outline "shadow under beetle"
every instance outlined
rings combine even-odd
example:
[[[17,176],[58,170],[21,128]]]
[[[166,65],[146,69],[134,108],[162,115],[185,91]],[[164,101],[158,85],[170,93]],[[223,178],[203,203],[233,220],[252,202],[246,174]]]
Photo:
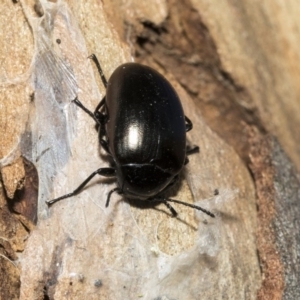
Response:
[[[107,82],[96,56],[94,54],[89,57],[94,61],[106,90],[106,95],[93,112],[89,111],[77,98],[73,102],[93,118],[99,126],[99,140],[102,147],[111,157],[113,161],[111,167],[98,169],[82,182],[73,192],[47,202],[48,206],[58,201],[75,195],[80,192],[89,181],[97,174],[107,177],[116,177],[118,185],[107,194],[106,208],[109,204],[111,195],[115,192],[129,199],[135,199],[147,201],[164,203],[175,217],[178,214],[169,202],[178,203],[201,211],[214,218],[214,214],[198,206],[173,199],[166,198],[162,195],[176,182],[184,165],[188,163],[187,155],[197,152],[200,148],[187,149],[186,142],[186,132],[192,129],[192,123],[184,114],[180,99],[171,84],[160,74],[150,67],[134,63],[127,63],[120,66],[115,70]]]

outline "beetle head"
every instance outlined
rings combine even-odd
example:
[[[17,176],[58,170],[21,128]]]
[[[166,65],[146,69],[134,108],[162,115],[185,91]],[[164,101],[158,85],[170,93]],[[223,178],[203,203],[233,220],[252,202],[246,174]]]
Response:
[[[152,164],[127,164],[129,165],[124,165],[117,169],[117,173],[118,183],[121,190],[125,197],[138,199],[143,200],[150,198],[155,196],[164,190],[170,183],[173,179],[175,175],[168,172]]]

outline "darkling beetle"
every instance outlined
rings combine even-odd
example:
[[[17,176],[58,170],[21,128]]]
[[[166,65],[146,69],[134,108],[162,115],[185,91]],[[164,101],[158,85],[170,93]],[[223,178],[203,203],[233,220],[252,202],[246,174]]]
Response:
[[[192,123],[184,114],[180,99],[171,84],[159,73],[150,67],[135,63],[127,63],[120,66],[115,70],[107,82],[96,56],[94,54],[89,57],[94,61],[106,90],[106,95],[98,105],[93,114],[76,98],[73,102],[93,118],[99,126],[99,141],[103,148],[111,157],[113,161],[111,167],[98,169],[82,182],[73,192],[47,202],[48,206],[58,201],[75,195],[80,192],[91,179],[97,174],[107,177],[116,177],[118,185],[107,194],[106,208],[109,204],[111,195],[115,192],[129,199],[135,199],[147,201],[164,203],[175,217],[178,213],[168,202],[175,202],[201,211],[214,218],[214,214],[198,206],[173,199],[166,198],[162,195],[176,182],[184,165],[188,163],[187,155],[199,151],[198,147],[189,150],[186,145],[186,132],[192,130]]]

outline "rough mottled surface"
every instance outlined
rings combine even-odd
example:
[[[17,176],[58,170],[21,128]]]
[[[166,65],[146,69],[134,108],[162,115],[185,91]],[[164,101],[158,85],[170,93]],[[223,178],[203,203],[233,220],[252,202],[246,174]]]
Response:
[[[205,0],[135,1],[112,0],[104,1],[21,1],[2,6],[1,43],[0,98],[0,166],[4,184],[1,203],[1,267],[7,275],[0,282],[3,299],[18,298],[21,282],[21,299],[43,298],[102,299],[140,298],[145,299],[255,299],[257,295],[262,299],[297,298],[299,236],[293,233],[299,226],[296,216],[300,180],[276,142],[264,137],[264,133],[269,131],[278,138],[295,163],[299,166],[298,141],[299,89],[297,11],[294,0],[289,0],[287,5],[274,1],[252,5],[253,1],[223,2],[218,5]],[[218,215],[214,220],[189,208],[177,206],[178,218],[172,218],[163,206],[142,209],[114,194],[109,208],[105,208],[106,194],[113,186],[112,181],[100,179],[93,180],[81,194],[47,209],[45,200],[71,191],[94,170],[108,164],[99,147],[93,120],[70,103],[76,95],[92,111],[105,93],[94,67],[86,57],[92,53],[97,55],[107,77],[123,62],[132,60],[132,56],[156,68],[170,79],[181,97],[186,114],[194,121],[194,129],[188,133],[189,142],[200,146],[200,154],[192,155],[179,185],[171,191],[172,197],[200,205]],[[34,172],[18,171],[22,165],[21,154],[30,159],[38,171],[39,183]],[[36,219],[35,203],[38,183],[39,187],[39,222],[33,234],[31,220]],[[248,125],[255,126],[258,134],[248,140]],[[250,150],[254,182],[246,167]],[[219,136],[210,130],[204,119]]]
[[[70,191],[99,166],[108,165],[104,157],[98,157],[97,134],[93,127],[93,120],[78,109],[72,124],[68,142],[72,145],[72,158],[62,167],[59,152],[60,139],[55,140],[48,151],[46,134],[51,134],[49,127],[36,126],[38,119],[32,118],[32,136],[40,136],[38,150],[34,155],[39,173],[40,203],[39,213],[40,219],[37,229],[32,233],[22,257],[21,299],[36,298],[45,293],[51,298],[61,298],[67,293],[74,298],[80,299],[88,295],[92,299],[104,298],[129,299],[139,296],[149,299],[165,296],[169,298],[214,298],[229,297],[254,299],[260,283],[259,267],[255,247],[256,210],[254,188],[249,173],[235,152],[211,131],[203,121],[200,112],[177,84],[176,89],[180,93],[186,114],[193,120],[194,128],[188,135],[189,141],[200,146],[201,154],[192,156],[181,185],[173,191],[173,197],[186,201],[194,202],[214,212],[218,217],[214,220],[187,207],[175,206],[179,214],[178,218],[172,218],[167,209],[160,205],[155,208],[143,209],[114,196],[109,208],[105,208],[106,193],[112,188],[105,180],[92,181],[80,195],[56,204],[49,210],[45,209],[44,199],[54,189],[56,197]],[[41,22],[34,23],[28,10],[27,15],[37,39],[43,45],[37,45],[39,55],[35,57],[33,73],[35,92],[34,102],[38,107],[39,115],[45,115],[41,107],[44,103],[47,114],[51,113],[47,107],[49,101],[57,101],[61,106],[66,101],[65,114],[72,106],[71,99],[72,89],[78,86],[78,98],[92,110],[100,100],[90,63],[86,58],[88,54],[80,29],[85,33],[88,47],[95,47],[92,51],[96,53],[106,74],[110,74],[112,69],[129,58],[129,52],[114,32],[105,15],[102,5],[93,1],[82,4],[71,4],[76,18],[64,4],[43,4],[45,17],[41,16]],[[57,164],[50,163],[48,155],[58,148]],[[90,16],[91,7],[98,11],[96,20]],[[65,86],[55,81],[66,77]],[[52,82],[50,93],[46,93],[46,85]],[[56,174],[55,181],[49,180],[49,174]],[[60,114],[52,117],[60,124]],[[75,86],[72,80],[73,73],[77,81]],[[214,189],[219,189],[219,195],[214,195]],[[77,45],[76,49],[70,48],[70,44]],[[63,156],[68,152],[61,148]],[[100,46],[91,41],[101,42]],[[102,284],[94,284],[100,280]],[[63,67],[68,62],[64,72]],[[59,37],[60,43],[55,42]]]
[[[250,156],[251,164],[250,166],[254,176],[257,194],[258,216],[257,239],[257,248],[263,275],[261,288],[258,292],[258,299],[281,299],[282,297],[284,286],[283,265],[276,243],[276,233],[273,226],[276,214],[276,210],[274,201],[275,197],[274,180],[274,172],[272,156],[272,148],[270,144],[271,137],[260,135],[256,130],[252,129],[250,132],[250,143],[251,147]]]
[[[300,178],[299,174],[279,144],[277,139],[271,136],[261,136],[257,132],[251,131],[251,168],[254,175],[258,197],[258,205],[259,209],[258,214],[258,250],[264,277],[261,288],[258,294],[258,299],[298,299],[300,290],[298,282],[299,282],[300,238],[300,226],[298,218],[299,213],[300,189]]]
[[[300,176],[288,157],[275,138],[272,142],[272,157],[274,169],[275,207],[277,213],[273,222],[274,230],[276,233],[276,243],[278,247],[284,270],[284,278],[285,286],[282,299],[300,299],[300,288],[299,284],[300,272],[300,223],[299,219],[300,209]]]

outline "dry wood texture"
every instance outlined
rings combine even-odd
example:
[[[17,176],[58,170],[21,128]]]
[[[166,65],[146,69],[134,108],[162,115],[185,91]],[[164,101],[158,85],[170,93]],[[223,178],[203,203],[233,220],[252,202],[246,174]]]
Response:
[[[300,6],[296,0],[280,1],[215,1],[203,0],[131,1],[116,0],[104,1],[24,1],[1,3],[0,34],[1,38],[0,55],[0,157],[1,179],[0,226],[0,299],[190,299],[300,299],[299,279],[300,275],[299,200],[300,138],[298,133],[300,106],[299,18]],[[71,191],[93,171],[109,163],[99,146],[93,120],[71,102],[76,96],[92,111],[106,93],[96,70],[87,57],[92,53],[97,54],[107,78],[120,63],[133,60],[155,67],[170,80],[180,95],[186,114],[195,124],[188,136],[189,143],[200,145],[200,154],[192,155],[181,180],[171,193],[174,198],[200,205],[216,214],[214,219],[188,208],[175,206],[180,215],[173,219],[163,205],[143,209],[114,195],[110,207],[105,209],[106,194],[114,186],[112,181],[95,178],[80,195],[47,208],[44,201]]]

